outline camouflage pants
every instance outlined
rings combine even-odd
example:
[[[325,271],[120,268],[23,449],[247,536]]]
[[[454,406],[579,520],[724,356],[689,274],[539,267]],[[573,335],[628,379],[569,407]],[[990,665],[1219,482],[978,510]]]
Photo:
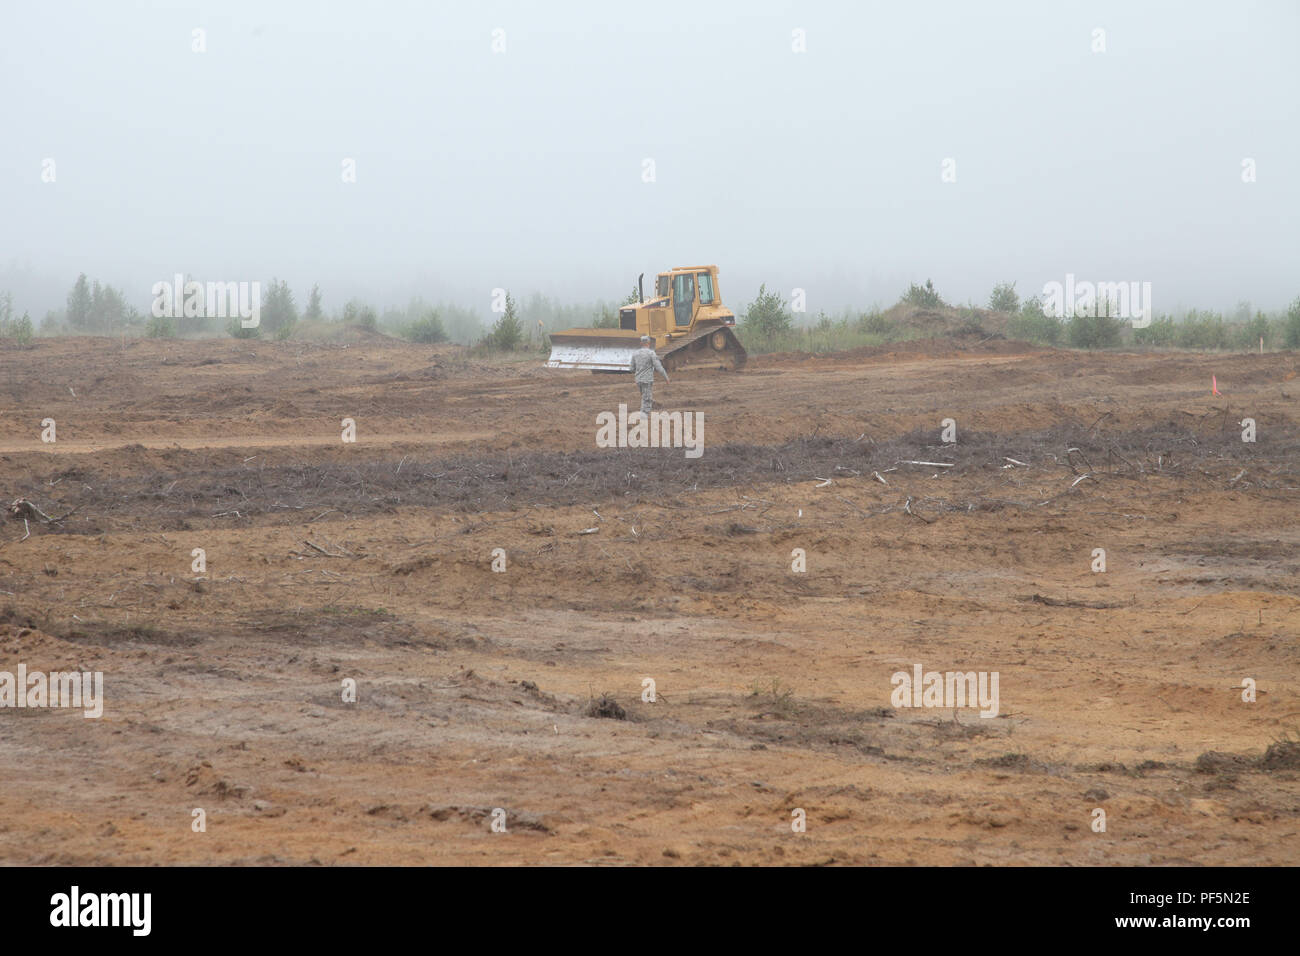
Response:
[[[652,396],[653,383],[637,383],[641,396],[641,412],[649,417],[653,405]]]

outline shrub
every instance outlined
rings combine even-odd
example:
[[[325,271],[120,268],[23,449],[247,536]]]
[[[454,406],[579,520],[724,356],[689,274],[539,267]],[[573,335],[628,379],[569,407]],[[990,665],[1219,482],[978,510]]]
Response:
[[[1220,314],[1191,310],[1177,329],[1175,335],[1175,342],[1178,347],[1190,349],[1226,349],[1230,343],[1228,331]]]
[[[986,337],[990,334],[984,327],[979,316],[971,310],[962,314],[962,324],[954,329],[952,334],[956,336],[975,336]]]
[[[744,314],[743,323],[744,328],[761,336],[770,336],[791,331],[793,327],[793,318],[786,308],[786,304],[777,292],[767,293],[765,284],[761,284],[757,297],[747,308]]]
[[[518,315],[515,300],[507,291],[505,309],[483,342],[490,348],[505,351],[513,351],[518,347],[523,338],[523,324]]]
[[[929,308],[937,308],[947,305],[934,288],[931,280],[927,278],[924,287],[912,283],[903,297],[903,301],[916,305]]]
[[[862,313],[857,320],[857,328],[860,332],[873,335],[885,336],[893,332],[891,324],[879,310],[868,313]]]
[[[1283,341],[1286,348],[1291,349],[1300,348],[1300,296],[1290,306],[1287,312],[1282,329]]]
[[[90,284],[85,273],[81,273],[75,282],[67,297],[67,322],[74,331],[83,331],[90,327],[92,306]]]
[[[321,305],[321,293],[318,285],[313,285],[309,295],[309,300],[308,305],[303,315],[304,319],[310,321],[319,321],[323,316]]]
[[[354,298],[345,304],[340,320],[346,325],[355,325],[370,331],[376,331],[378,324],[378,312],[372,307],[364,304]]]
[[[436,310],[429,310],[425,315],[409,324],[402,332],[403,337],[413,342],[427,344],[446,342],[448,337],[440,318]]]
[[[1244,321],[1232,327],[1232,336],[1234,347],[1249,350],[1257,349],[1262,338],[1266,347],[1271,345],[1271,330],[1268,318],[1261,312],[1257,312],[1255,316]]]
[[[597,328],[618,328],[620,324],[618,312],[607,307],[595,311],[593,316],[592,327]]]
[[[33,324],[28,313],[24,312],[22,316],[17,319],[13,319],[12,296],[7,292],[0,296],[0,337],[14,339],[18,345],[26,345],[30,343],[34,334]]]
[[[144,333],[147,338],[174,338],[176,334],[176,324],[170,316],[151,316],[145,326]]]
[[[243,339],[248,339],[260,337],[260,327],[246,328],[242,326],[240,317],[234,317],[227,323],[226,330],[231,337]]]
[[[1067,337],[1070,345],[1077,348],[1111,348],[1120,344],[1124,324],[1123,320],[1103,314],[1090,315],[1085,313],[1078,313],[1066,325]]]
[[[1018,312],[1010,317],[1008,324],[1008,334],[1012,338],[1045,345],[1058,345],[1065,327],[1059,320],[1045,312],[1039,299],[1032,296],[1022,302]]]
[[[1014,314],[1020,311],[1020,299],[1014,288],[1014,282],[1004,283],[996,284],[990,297],[988,306],[991,310]]]
[[[283,330],[292,328],[298,321],[298,314],[292,293],[286,281],[272,278],[260,308],[260,323],[267,333],[282,341],[288,334],[281,334]]]
[[[1150,324],[1142,328],[1134,327],[1134,343],[1141,345],[1167,347],[1171,347],[1175,344],[1177,333],[1177,328],[1171,316],[1164,315],[1154,318]]]

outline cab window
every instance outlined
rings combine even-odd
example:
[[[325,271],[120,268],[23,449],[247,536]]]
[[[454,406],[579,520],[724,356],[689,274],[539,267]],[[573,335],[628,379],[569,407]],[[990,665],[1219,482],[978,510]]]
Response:
[[[657,279],[657,296],[662,297],[668,296],[670,291],[670,277],[666,275],[660,275]]]
[[[698,277],[700,293],[700,305],[707,305],[713,304],[714,300],[714,292],[712,276],[710,273],[699,273]]]
[[[674,276],[674,303],[693,303],[695,298],[694,275],[688,273]]]

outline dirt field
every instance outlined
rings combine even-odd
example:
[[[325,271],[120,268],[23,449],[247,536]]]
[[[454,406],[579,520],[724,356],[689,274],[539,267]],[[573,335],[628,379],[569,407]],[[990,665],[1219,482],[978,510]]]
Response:
[[[547,371],[539,361],[470,364],[454,350],[372,339],[344,345],[67,339],[0,353],[0,495],[27,498],[54,522],[7,517],[0,530],[0,669],[103,671],[104,717],[58,708],[0,709],[0,862],[63,864],[1295,864],[1300,861],[1300,356],[1041,352],[1009,343],[925,342],[823,358],[760,356],[743,373],[687,372],[655,393],[665,408],[704,412],[706,450],[596,448],[596,415],[637,399],[628,377]],[[998,673],[999,715],[968,707],[894,708],[891,674],[924,670]],[[341,441],[341,419],[355,419],[357,442]],[[940,441],[944,418],[956,421],[956,445]],[[1255,419],[1257,442],[1241,441],[1243,417]],[[45,418],[56,420],[57,442],[39,440]],[[1243,678],[1257,681],[1257,701],[1242,702]],[[492,832],[493,809],[504,808],[506,833]],[[806,573],[791,571],[794,549],[806,552]],[[356,703],[343,702],[343,680],[356,680]],[[193,809],[206,811],[206,833],[192,830]]]

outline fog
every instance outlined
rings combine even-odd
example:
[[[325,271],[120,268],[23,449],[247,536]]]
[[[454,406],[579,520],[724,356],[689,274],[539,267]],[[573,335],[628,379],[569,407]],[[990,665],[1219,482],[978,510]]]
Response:
[[[1150,281],[1157,312],[1182,306],[1282,308],[1300,293],[1300,4],[1155,3],[586,3],[56,3],[6,4],[0,34],[0,286],[36,318],[60,307],[79,272],[122,289],[146,313],[152,284],[178,273],[219,280],[288,279],[299,301],[319,282],[329,311],[355,295],[381,308],[417,296],[487,308],[494,287],[575,302],[622,298],[640,273],[686,264],[718,263],[724,301],[739,306],[766,285],[806,291],[808,312],[893,303],[910,282],[931,278],[948,301],[984,303],[994,283],[1013,279],[1023,295],[1070,274],[1098,281]]]

